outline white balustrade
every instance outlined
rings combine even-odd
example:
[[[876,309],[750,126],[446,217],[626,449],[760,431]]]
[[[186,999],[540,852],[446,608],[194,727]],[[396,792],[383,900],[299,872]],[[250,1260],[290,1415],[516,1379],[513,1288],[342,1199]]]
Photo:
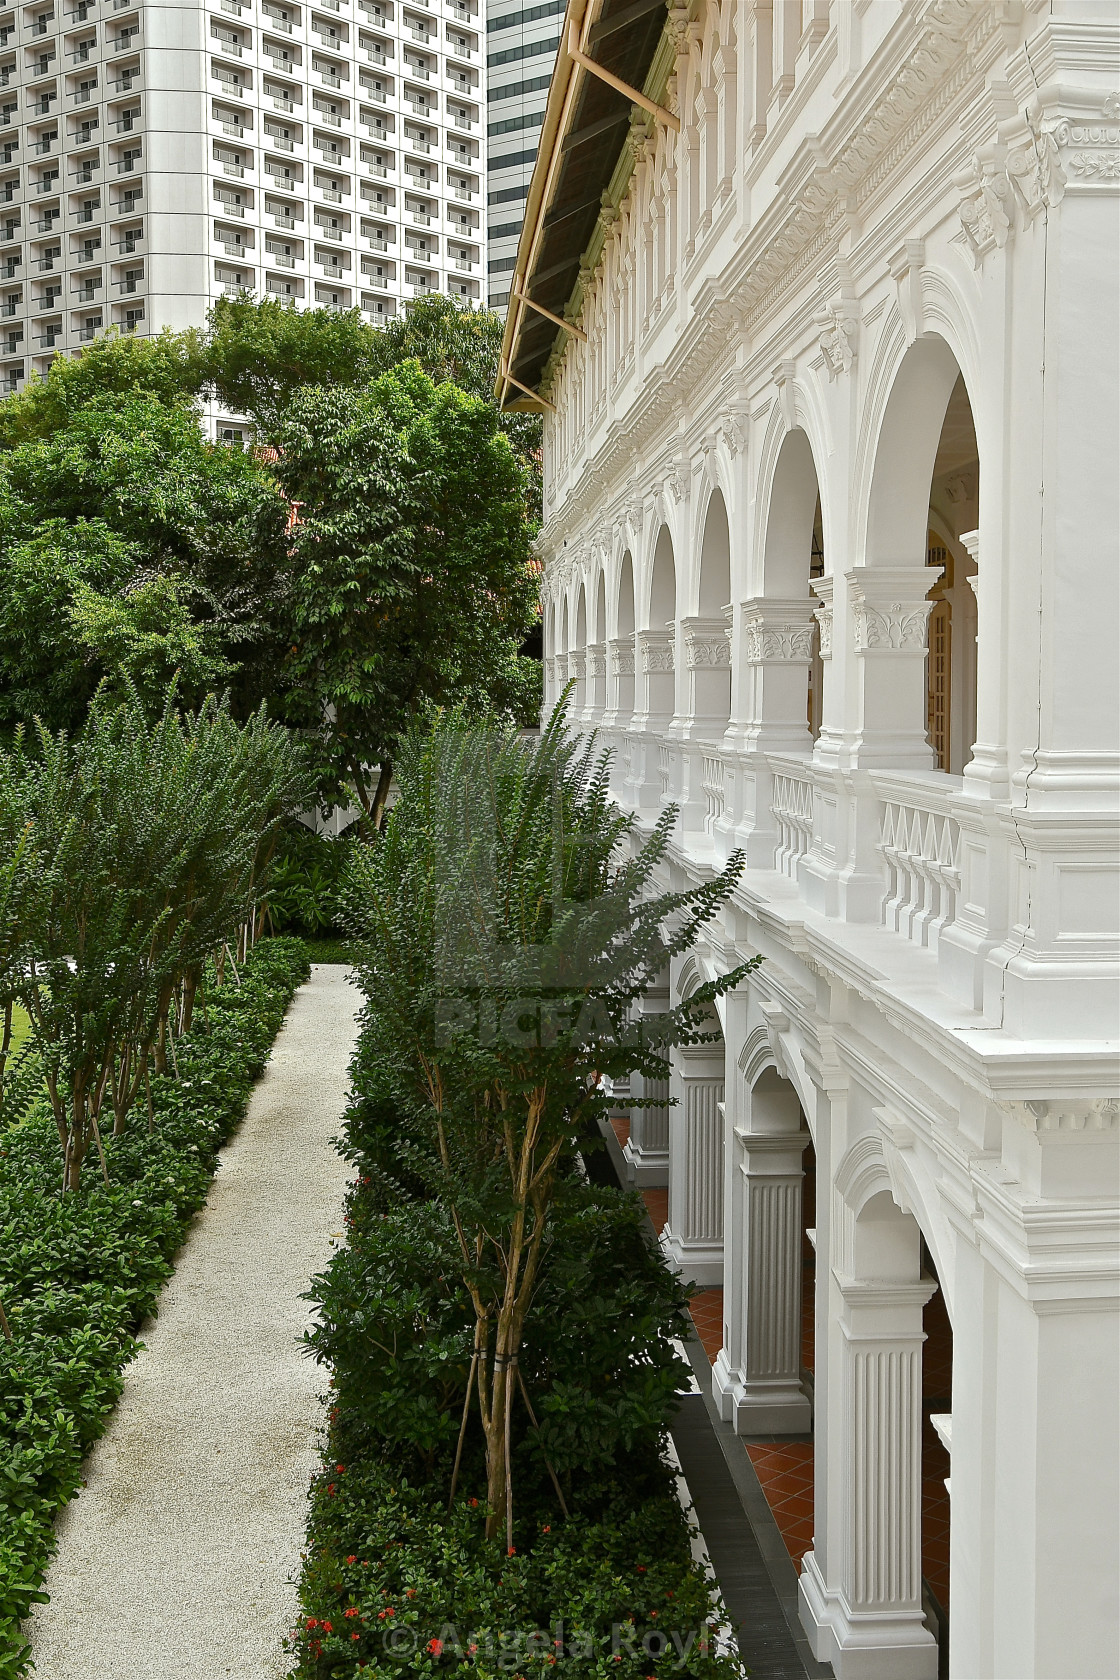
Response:
[[[716,753],[705,752],[703,758],[703,789],[707,803],[706,826],[709,834],[724,812],[725,800],[726,766],[723,757]]]
[[[806,777],[785,771],[774,773],[771,809],[778,834],[774,857],[774,869],[796,881],[798,860],[808,852],[811,843],[813,823],[813,782]]]
[[[883,911],[883,924],[915,943],[935,951],[941,931],[955,920],[960,879],[960,832],[958,823],[942,807],[942,802],[933,797],[913,803],[886,797],[882,802],[879,849],[887,866],[888,879]]]

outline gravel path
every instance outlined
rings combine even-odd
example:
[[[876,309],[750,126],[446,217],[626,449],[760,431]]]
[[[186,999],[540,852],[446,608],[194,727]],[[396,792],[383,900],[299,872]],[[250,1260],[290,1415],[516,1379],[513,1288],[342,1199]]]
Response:
[[[309,1313],[299,1294],[329,1257],[331,1234],[340,1234],[346,1166],[330,1145],[343,1108],[359,998],[339,966],[315,965],[310,982],[297,993],[242,1126],[222,1153],[220,1170],[162,1297],[158,1318],[144,1328],[146,1348],[129,1367],[123,1396],[87,1467],[87,1488],[59,1517],[59,1551],[46,1583],[52,1601],[35,1612],[30,1630],[37,1680],[272,1680],[288,1672],[280,1641],[295,1619],[295,1588],[323,1377],[297,1345]]]

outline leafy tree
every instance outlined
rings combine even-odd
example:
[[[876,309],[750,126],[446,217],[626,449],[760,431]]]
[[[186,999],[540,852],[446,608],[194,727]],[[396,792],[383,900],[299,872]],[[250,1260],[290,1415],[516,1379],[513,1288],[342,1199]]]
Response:
[[[206,373],[202,335],[192,330],[178,332],[166,328],[152,338],[108,331],[75,358],[56,357],[45,379],[33,377],[21,391],[0,403],[0,449],[12,448],[64,428],[80,408],[102,396],[144,393],[167,405],[191,401],[201,393]]]
[[[399,795],[382,838],[355,853],[351,866],[351,915],[365,950],[357,972],[366,1000],[367,1051],[382,1068],[385,1098],[397,1106],[408,1132],[407,1165],[450,1211],[475,1323],[470,1382],[485,1440],[490,1534],[512,1536],[511,1416],[519,1391],[519,1356],[533,1304],[563,1164],[607,1105],[601,1078],[632,1073],[664,1078],[666,1046],[713,1038],[712,1002],[739,983],[753,962],[702,986],[646,1033],[630,1025],[635,1004],[673,957],[688,949],[726,901],[743,866],[738,853],[714,879],[684,892],[665,891],[659,885],[677,812],[669,807],[645,843],[609,800],[608,763],[566,739],[559,711],[534,748],[513,729],[490,722],[471,728],[459,714],[444,714],[429,732],[409,735],[398,765]]]
[[[279,481],[303,514],[292,535],[292,645],[287,666],[293,682],[286,703],[289,720],[316,733],[324,788],[341,798],[351,791],[374,827],[384,809],[397,741],[418,711],[468,697],[519,712],[530,686],[516,652],[535,611],[536,582],[529,565],[524,475],[490,405],[448,384],[436,387],[415,363],[405,363],[380,377],[367,391],[307,389],[293,397],[278,433]],[[381,766],[376,787],[367,778],[369,765]]]
[[[222,703],[210,702],[194,717],[180,717],[171,697],[154,722],[135,692],[120,704],[103,690],[95,697],[83,732],[76,738],[39,728],[36,759],[29,758],[21,740],[0,757],[0,785],[21,794],[37,854],[36,922],[27,940],[28,960],[16,986],[29,1014],[62,1150],[64,1189],[77,1192],[88,1147],[100,1144],[99,1115],[109,1100],[119,1133],[153,1057],[162,1071],[172,995],[182,992],[181,1007],[171,1029],[188,1025],[189,998],[204,960],[255,909],[278,823],[310,795],[297,751],[284,732],[260,714],[240,728]]]
[[[49,727],[77,728],[90,696],[104,675],[127,673],[147,694],[162,695],[170,672],[180,669],[183,694],[197,698],[229,673],[240,710],[247,714],[271,686],[284,645],[287,561],[283,533],[288,510],[271,475],[245,453],[208,443],[191,408],[134,392],[93,396],[50,435],[24,442],[0,456],[0,727],[40,714]]]
[[[287,404],[304,386],[361,386],[374,374],[374,330],[362,321],[360,310],[342,312],[327,308],[301,309],[293,303],[244,295],[220,298],[210,312],[205,359],[207,378],[215,395],[233,412],[250,416],[267,439],[280,422]]]

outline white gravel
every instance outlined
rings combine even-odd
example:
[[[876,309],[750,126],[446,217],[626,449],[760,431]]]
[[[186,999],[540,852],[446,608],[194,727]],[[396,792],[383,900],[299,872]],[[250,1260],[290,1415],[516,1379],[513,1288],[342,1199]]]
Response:
[[[143,1328],[144,1349],[128,1369],[123,1398],[86,1465],[87,1486],[58,1519],[59,1550],[46,1583],[52,1602],[36,1610],[29,1626],[37,1680],[276,1680],[289,1670],[280,1642],[296,1616],[295,1588],[324,1378],[298,1345],[309,1315],[301,1294],[341,1233],[345,1165],[330,1145],[343,1108],[359,998],[340,966],[319,965],[294,999],[264,1075],[253,1093],[245,1121],[225,1150],[206,1206],[193,1225],[155,1319]]]

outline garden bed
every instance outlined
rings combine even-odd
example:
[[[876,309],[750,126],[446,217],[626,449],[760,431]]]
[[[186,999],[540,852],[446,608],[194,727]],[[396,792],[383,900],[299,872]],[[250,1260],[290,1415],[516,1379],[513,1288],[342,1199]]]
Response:
[[[356,1098],[346,1120],[346,1152],[359,1174],[348,1199],[347,1240],[311,1291],[320,1311],[312,1346],[333,1366],[331,1409],[324,1428],[322,1469],[312,1488],[299,1622],[289,1643],[298,1680],[353,1680],[407,1675],[520,1675],[729,1677],[743,1673],[738,1659],[716,1652],[718,1609],[674,1490],[674,1472],[664,1457],[665,1431],[688,1373],[671,1344],[686,1332],[687,1293],[645,1241],[641,1202],[632,1194],[584,1181],[571,1161],[520,1362],[539,1428],[516,1410],[514,1547],[485,1535],[486,1476],[478,1428],[468,1423],[455,1497],[448,1499],[470,1361],[470,1305],[458,1273],[447,1213],[423,1193],[396,1152],[392,1119],[377,1100]],[[359,1088],[377,1086],[361,1047],[353,1067]]]
[[[54,1546],[53,1518],[80,1485],[83,1456],[101,1432],[123,1385],[123,1369],[137,1350],[137,1331],[154,1310],[192,1217],[205,1201],[219,1149],[239,1123],[294,991],[309,973],[306,950],[298,939],[269,939],[257,946],[235,980],[228,965],[223,987],[210,986],[192,1031],[177,1041],[178,1074],[152,1080],[152,1124],[141,1107],[134,1111],[122,1138],[105,1140],[108,1187],[96,1169],[88,1174],[82,1192],[61,1197],[59,1136],[30,1062],[8,1085],[5,1100],[6,1125],[0,1136],[0,1295],[11,1323],[11,1341],[0,1339],[0,1680],[25,1673],[28,1653],[19,1624],[37,1599]]]

